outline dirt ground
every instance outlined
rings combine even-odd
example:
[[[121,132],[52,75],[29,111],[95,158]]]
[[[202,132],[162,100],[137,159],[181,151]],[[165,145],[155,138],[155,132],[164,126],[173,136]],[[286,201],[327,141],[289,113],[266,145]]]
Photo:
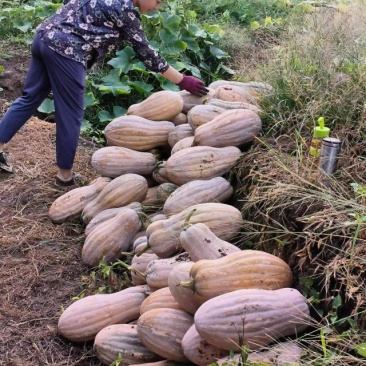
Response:
[[[99,361],[93,356],[91,344],[73,344],[58,336],[57,331],[57,322],[62,310],[72,302],[72,298],[88,291],[88,280],[90,272],[81,262],[81,249],[84,241],[83,228],[80,222],[55,225],[48,218],[48,210],[53,201],[68,190],[76,187],[60,188],[54,184],[56,171],[55,158],[55,125],[35,117],[29,121],[6,147],[15,168],[15,174],[0,172],[0,360],[0,366],[77,365],[100,365]],[[28,57],[27,53],[17,62],[9,56],[6,60],[0,58],[0,64],[6,68],[0,80],[0,119],[11,102],[20,92]],[[82,175],[86,182],[90,182],[96,175],[90,164],[91,155],[98,148],[86,139],[80,139],[74,170]]]

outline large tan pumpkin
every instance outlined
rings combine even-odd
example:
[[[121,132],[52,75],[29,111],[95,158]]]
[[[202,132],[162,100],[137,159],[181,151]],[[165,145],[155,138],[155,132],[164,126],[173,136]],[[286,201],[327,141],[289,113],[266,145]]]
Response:
[[[150,120],[157,121],[169,120],[174,118],[182,112],[183,106],[183,100],[180,94],[176,92],[166,90],[153,93],[150,96],[140,103],[131,105],[128,109],[126,114],[139,116]]]
[[[154,173],[154,177],[160,177],[164,180],[178,185],[182,185],[193,180],[206,180],[221,176],[229,171],[235,164],[241,154],[240,149],[234,146],[219,148],[207,146],[195,146],[183,149],[175,153],[167,159],[168,160],[156,166]]]
[[[134,286],[112,294],[98,294],[85,297],[71,304],[61,315],[58,322],[58,331],[62,336],[71,341],[82,342],[94,339],[97,333],[108,325],[124,323],[137,319],[140,314],[140,307],[142,303],[147,296],[148,286]]]
[[[161,146],[168,145],[168,138],[169,134],[175,127],[174,123],[167,121],[152,121],[142,117],[130,115],[132,116],[126,116],[118,117],[110,122],[105,128],[104,132],[109,146],[119,146],[139,151],[146,151]]]
[[[94,341],[93,350],[98,359],[105,365],[109,365],[117,359],[120,354],[122,357],[122,361],[119,365],[141,364],[143,363],[156,361],[161,359],[161,357],[151,351],[141,343],[137,333],[137,325],[133,324],[115,324],[103,328],[96,336]]]
[[[141,202],[146,197],[148,186],[146,179],[140,175],[134,174],[124,174],[114,179],[99,193],[97,197],[86,205],[82,213],[82,220],[87,223],[99,213],[107,209],[125,206],[134,202]]]
[[[157,162],[156,157],[152,153],[137,151],[125,147],[117,146],[108,146],[99,149],[92,154],[91,164],[97,173],[103,176],[114,178],[124,174],[133,173],[143,175],[151,175]]]
[[[49,209],[48,215],[52,222],[59,224],[63,223],[66,221],[80,216],[87,203],[91,201],[96,198],[99,193],[112,179],[104,177],[99,177],[86,186],[76,188],[69,191],[56,199],[52,204]]]
[[[184,124],[182,124],[175,127],[169,134],[168,139],[168,143],[171,148],[173,148],[177,142],[187,137],[190,137],[194,135],[194,131],[188,123]]]
[[[257,250],[242,250],[217,259],[209,260],[200,260],[193,265],[190,272],[191,282],[186,284],[191,287],[195,297],[199,303],[203,303],[208,300],[222,294],[237,290],[250,288],[272,290],[288,287],[292,286],[293,276],[292,271],[286,262],[279,258],[266,252]]]
[[[229,182],[222,177],[216,177],[206,180],[195,180],[184,184],[175,190],[166,200],[163,207],[163,212],[168,216],[174,215],[195,204],[215,202],[215,203],[220,202],[221,203],[226,201],[233,195],[233,188]]]
[[[186,114],[195,106],[197,105],[206,104],[213,96],[215,92],[215,90],[213,89],[209,89],[209,91],[207,95],[201,96],[197,96],[185,90],[178,92],[182,98],[183,100],[183,105],[182,112]]]
[[[94,228],[86,239],[82,249],[82,261],[87,265],[91,267],[95,267],[103,260],[107,263],[113,262],[122,256],[121,252],[126,252],[133,243],[132,241],[136,233],[141,229],[142,225],[141,221],[135,210],[128,208],[124,208],[117,215]]]
[[[177,214],[169,217],[168,219],[155,222],[150,224],[146,231],[149,245],[155,254],[162,258],[167,258],[172,256],[182,249],[179,239],[180,234],[184,228],[188,221],[192,225],[196,223],[205,223],[212,231],[215,235],[224,240],[229,240],[235,237],[242,227],[243,221],[240,211],[233,206],[221,203],[203,203],[195,205],[189,207]]]
[[[182,310],[166,308],[158,308],[146,312],[139,317],[137,324],[137,329],[141,342],[152,351],[161,356],[167,359],[181,362],[187,361],[187,358],[184,356],[181,342],[185,334],[193,323],[193,317],[189,314]]]
[[[205,259],[217,259],[228,255],[229,254],[241,251],[238,247],[217,237],[204,223],[197,223],[182,231],[180,235],[180,242],[183,248],[189,255],[192,261],[194,262]]]
[[[224,112],[209,122],[197,128],[194,134],[195,138],[193,143],[200,146],[207,146],[220,147],[235,146],[239,147],[251,142],[259,135],[262,127],[262,123],[260,117],[254,112],[247,109],[232,109]]]
[[[309,326],[309,309],[306,299],[295,289],[289,288],[277,289],[279,290],[246,289],[230,292],[211,299],[204,303],[195,313],[194,320],[197,331],[204,340],[217,347],[228,350],[239,351],[242,347],[239,337],[243,339],[243,344],[252,349],[257,349],[286,336],[294,335],[303,331]]]
[[[187,121],[190,126],[194,130],[200,126],[210,121],[225,111],[226,111],[226,109],[219,107],[218,107],[214,105],[207,104],[203,105],[198,105],[194,107],[188,112],[187,117]]]

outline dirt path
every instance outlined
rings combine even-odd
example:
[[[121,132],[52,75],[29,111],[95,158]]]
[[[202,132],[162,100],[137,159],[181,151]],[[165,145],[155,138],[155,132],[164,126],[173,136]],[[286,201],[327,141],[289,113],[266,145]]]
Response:
[[[81,248],[84,242],[83,229],[79,222],[55,225],[47,218],[48,208],[54,200],[68,189],[55,187],[54,182],[56,170],[55,162],[55,126],[33,117],[8,145],[7,149],[16,169],[16,174],[0,173],[0,365],[12,366],[63,365],[99,365],[98,361],[92,354],[92,345],[74,345],[57,336],[57,324],[62,307],[67,307],[71,302],[73,297],[83,292],[93,291],[88,280],[90,271],[80,261]],[[97,147],[81,139],[76,161],[75,168],[89,182],[96,176],[90,164],[90,157]]]

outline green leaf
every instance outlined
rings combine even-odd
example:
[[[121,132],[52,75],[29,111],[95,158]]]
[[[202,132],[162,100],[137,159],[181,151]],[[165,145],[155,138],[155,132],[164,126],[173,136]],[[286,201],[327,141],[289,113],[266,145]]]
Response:
[[[174,33],[179,33],[180,29],[180,25],[182,18],[179,16],[175,14],[171,15],[170,15],[164,19],[164,29],[165,28],[171,32]],[[167,14],[166,12],[165,14]],[[162,17],[164,18],[164,16]]]
[[[84,109],[88,108],[89,107],[94,106],[99,104],[99,100],[95,98],[93,93],[91,92],[90,92],[84,95]]]
[[[220,26],[216,25],[208,25],[210,26],[206,27],[207,33],[214,35],[217,34],[215,35],[223,36],[224,32],[222,28]]]
[[[82,123],[81,124],[81,131],[83,132],[87,130],[89,130],[93,127],[92,126],[89,120],[83,119]]]
[[[131,90],[127,76],[125,76],[121,79],[120,80],[121,69],[113,69],[109,74],[102,78],[103,84],[96,85],[100,91],[105,92],[109,92],[113,94],[114,95],[124,95],[129,94]]]
[[[55,110],[54,105],[54,101],[50,99],[46,98],[38,108],[37,110],[42,113],[49,114],[53,113]]]
[[[100,122],[108,122],[112,120],[113,118],[113,117],[108,111],[104,110],[98,112],[98,117]]]
[[[125,115],[125,114],[127,110],[125,108],[118,106],[114,106],[113,109],[113,114],[114,118],[117,118],[121,116]]]
[[[3,72],[5,70],[4,67],[5,66],[0,65],[0,72]]]
[[[31,29],[32,27],[32,23],[28,21],[25,21],[17,20],[13,22],[13,27],[25,33]]]
[[[130,82],[130,85],[134,87],[134,89],[138,91],[141,94],[147,94],[151,92],[154,88],[153,85],[140,81],[132,81],[134,82]]]
[[[116,53],[117,57],[114,58],[107,62],[111,66],[116,69],[120,68],[123,73],[127,73],[129,71],[133,70],[133,61],[132,61],[135,57],[135,53],[131,47],[128,46],[124,48],[126,49],[120,51]]]
[[[184,42],[180,40],[177,40],[177,41],[164,44],[164,49],[163,47],[162,51],[171,56],[175,55],[179,55],[180,53],[185,51],[187,47],[187,43]]]
[[[342,297],[339,295],[337,295],[337,296],[333,298],[332,305],[332,306],[334,309],[338,309],[338,307],[342,305]]]
[[[366,357],[366,343],[361,343],[357,345],[356,344],[355,349],[360,356],[365,357]]]
[[[214,46],[210,46],[210,50],[211,54],[215,56],[216,58],[220,59],[229,57],[228,53]]]
[[[207,32],[197,26],[196,24],[189,24],[187,28],[191,34],[198,38],[206,38],[207,36]]]

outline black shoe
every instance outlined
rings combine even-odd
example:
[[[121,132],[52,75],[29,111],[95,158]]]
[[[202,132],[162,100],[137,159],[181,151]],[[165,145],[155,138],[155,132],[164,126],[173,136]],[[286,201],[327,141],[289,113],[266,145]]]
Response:
[[[72,186],[75,185],[84,185],[84,182],[80,175],[78,174],[73,173],[72,177],[70,180],[66,181],[63,180],[57,176],[56,177],[56,182],[55,182],[57,186],[66,187]]]
[[[0,170],[3,170],[12,173],[13,171],[13,166],[8,162],[7,155],[3,152],[1,152],[0,155]]]

